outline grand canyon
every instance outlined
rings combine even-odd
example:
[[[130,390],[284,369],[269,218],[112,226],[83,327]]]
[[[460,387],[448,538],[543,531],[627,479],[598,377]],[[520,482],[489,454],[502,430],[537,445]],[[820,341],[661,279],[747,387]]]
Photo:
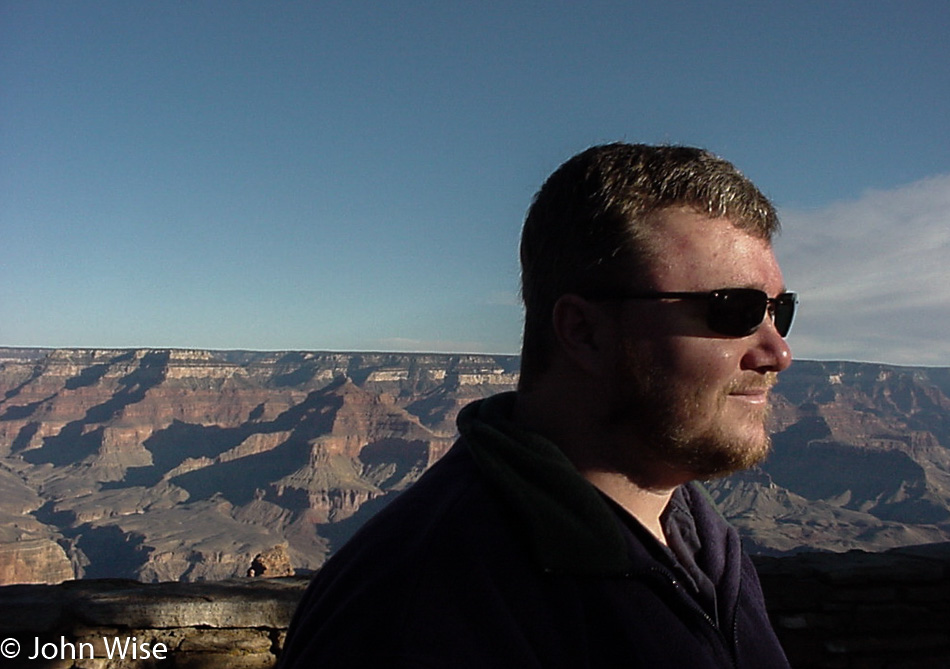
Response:
[[[469,401],[515,387],[519,362],[516,356],[431,354],[0,348],[0,583],[54,583],[75,578],[129,578],[147,582],[209,580],[248,575],[258,556],[279,554],[298,574],[314,570],[363,522],[417,478],[453,444],[457,410]],[[950,370],[865,363],[798,361],[781,376],[773,395],[773,454],[761,467],[705,484],[724,515],[738,528],[750,553],[777,555],[806,551],[880,550],[950,540]]]

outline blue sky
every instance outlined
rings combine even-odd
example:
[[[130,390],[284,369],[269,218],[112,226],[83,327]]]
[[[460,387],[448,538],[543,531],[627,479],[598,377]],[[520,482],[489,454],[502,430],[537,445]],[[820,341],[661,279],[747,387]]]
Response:
[[[802,311],[790,340],[798,357],[950,366],[950,283],[944,260],[950,250],[950,2],[506,2],[179,2],[0,0],[0,345],[17,346],[384,350],[518,352],[521,326],[516,245],[524,213],[540,182],[566,158],[592,144],[615,140],[699,144],[733,161],[777,203],[786,227],[776,246],[789,286],[802,292]]]

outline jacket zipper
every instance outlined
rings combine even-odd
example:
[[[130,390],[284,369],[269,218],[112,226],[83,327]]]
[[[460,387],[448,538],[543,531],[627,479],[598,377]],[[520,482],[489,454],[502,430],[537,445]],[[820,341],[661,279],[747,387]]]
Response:
[[[674,574],[660,567],[650,567],[647,572],[657,580],[669,584],[677,594],[678,598],[683,601],[688,608],[699,615],[714,632],[717,639],[719,639],[727,657],[732,667],[737,667],[736,651],[738,646],[738,636],[735,619],[733,623],[733,639],[735,646],[731,648],[722,631],[712,618],[695,600],[680,583]],[[629,574],[630,577],[636,574]]]

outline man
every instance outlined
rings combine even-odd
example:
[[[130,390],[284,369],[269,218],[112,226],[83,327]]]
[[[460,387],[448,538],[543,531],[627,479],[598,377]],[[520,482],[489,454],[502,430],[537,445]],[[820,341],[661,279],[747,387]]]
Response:
[[[795,309],[770,245],[779,223],[770,202],[730,164],[696,148],[615,144],[591,148],[563,164],[538,191],[521,234],[522,290],[526,311],[519,389],[469,405],[458,415],[460,441],[409,490],[368,523],[317,575],[295,618],[281,659],[284,667],[581,667],[772,668],[789,666],[767,618],[757,577],[735,531],[719,516],[694,480],[724,475],[759,462],[769,450],[766,422],[769,387],[792,360],[785,340]]]

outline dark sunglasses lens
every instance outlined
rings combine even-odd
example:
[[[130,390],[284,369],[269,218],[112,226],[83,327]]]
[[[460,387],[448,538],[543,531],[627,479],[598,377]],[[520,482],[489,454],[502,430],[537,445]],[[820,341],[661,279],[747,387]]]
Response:
[[[784,293],[776,298],[774,313],[774,323],[777,331],[783,337],[787,336],[791,328],[795,313],[797,302],[797,296],[793,293]]]
[[[754,289],[721,289],[712,293],[709,304],[708,323],[709,327],[716,332],[728,336],[744,337],[754,333],[765,319],[767,310],[771,310],[771,316],[777,331],[783,338],[789,334],[796,310],[797,298],[796,293],[784,293],[771,300],[764,292]]]
[[[768,303],[767,295],[763,292],[755,289],[727,289],[713,292],[709,304],[708,323],[710,328],[716,332],[729,336],[745,336],[754,332],[764,320]]]

